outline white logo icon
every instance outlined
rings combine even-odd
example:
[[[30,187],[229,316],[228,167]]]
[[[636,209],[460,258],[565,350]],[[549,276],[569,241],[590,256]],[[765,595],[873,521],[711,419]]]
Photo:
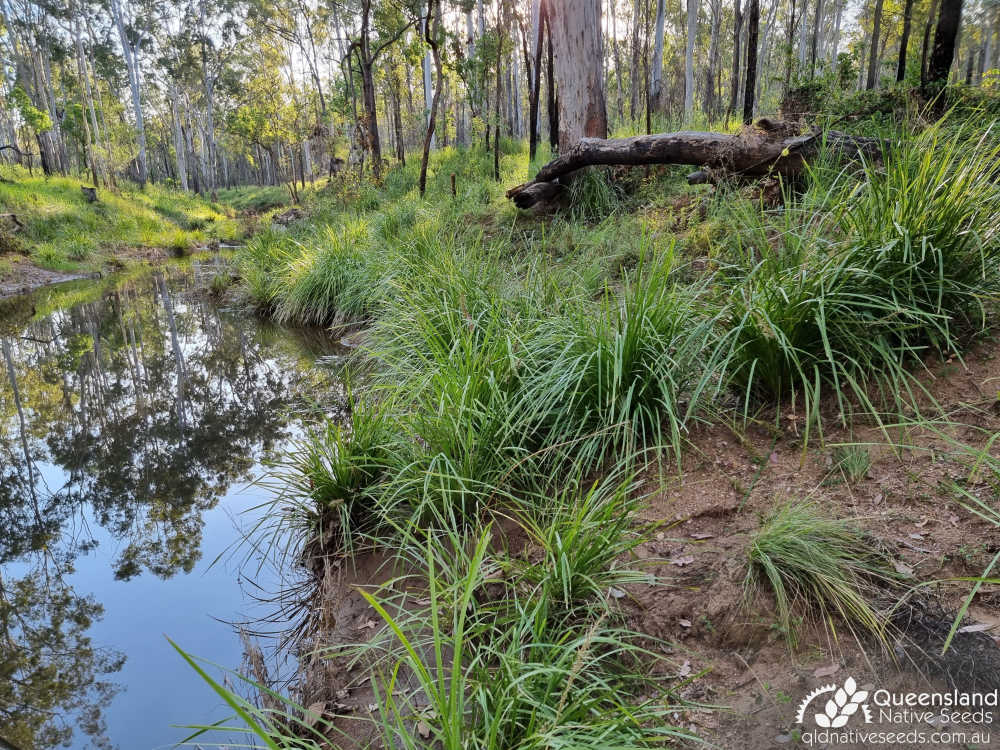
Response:
[[[844,727],[856,712],[861,709],[867,723],[871,722],[870,710],[865,702],[869,694],[868,690],[859,690],[855,681],[852,677],[848,677],[841,689],[833,684],[820,687],[808,694],[800,704],[796,718],[796,722],[800,724],[804,723],[806,711],[812,701],[822,694],[835,693],[832,697],[827,700],[822,713],[815,713],[813,717],[817,726],[826,729]]]

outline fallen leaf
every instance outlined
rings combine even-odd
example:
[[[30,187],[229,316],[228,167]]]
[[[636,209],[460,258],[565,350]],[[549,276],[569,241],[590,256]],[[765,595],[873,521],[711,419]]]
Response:
[[[704,532],[697,532],[690,534],[690,537],[694,539],[700,540],[714,538],[715,534]]]
[[[681,627],[688,628],[692,627],[692,623],[690,620],[686,619],[679,619],[678,622],[679,623]]]
[[[769,462],[773,465],[777,465],[778,463],[778,455],[776,452],[772,452],[769,456]]]
[[[696,561],[693,556],[685,556],[671,559],[670,562],[671,564],[679,566],[683,566],[688,565]]]
[[[793,739],[791,735],[787,734],[778,734],[774,739],[775,742],[779,744],[785,744],[790,743]]]
[[[952,525],[957,527],[959,524],[959,518],[956,514],[951,514],[948,519],[949,521]]]
[[[987,631],[996,626],[993,624],[979,623],[961,627],[958,629],[957,633],[971,633]]]
[[[306,710],[304,720],[307,727],[311,727],[315,725],[317,721],[321,718],[326,709],[326,701],[321,701],[311,704]]]
[[[687,677],[692,673],[692,669],[691,665],[690,660],[685,660],[679,669],[678,676],[683,677]]]
[[[898,561],[894,563],[894,567],[897,573],[904,576],[908,577],[912,576],[914,572],[913,568],[901,562]]]
[[[357,627],[358,630],[372,629],[376,629],[376,621],[370,619],[365,622]]]
[[[614,587],[610,587],[608,592],[611,597],[618,599],[624,598],[626,595],[624,591],[620,589]]]
[[[817,668],[813,673],[815,678],[823,678],[831,676],[840,670],[840,665],[837,663],[833,663],[829,665]]]
[[[912,539],[918,540],[919,541],[923,541],[925,537],[921,534],[917,533],[912,533],[908,535]]]
[[[371,713],[375,712],[378,708],[378,704],[374,703],[370,703],[367,707],[368,711]]]
[[[925,526],[929,521],[930,519],[926,517],[923,517],[921,521],[914,524],[917,528],[921,528]]]
[[[430,737],[431,733],[431,729],[429,725],[422,721],[419,721],[417,725],[416,729],[421,738],[426,739]]]

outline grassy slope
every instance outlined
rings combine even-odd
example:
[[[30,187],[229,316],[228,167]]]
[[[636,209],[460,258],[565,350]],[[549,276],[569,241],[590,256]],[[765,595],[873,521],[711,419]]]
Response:
[[[11,178],[9,169],[5,172],[8,180],[0,184],[0,205],[5,213],[14,213],[25,227],[16,236],[33,262],[45,268],[72,271],[91,270],[99,267],[120,253],[137,248],[159,248],[174,252],[188,251],[213,239],[234,240],[241,236],[241,228],[231,207],[155,185],[149,185],[142,192],[127,184],[117,191],[99,190],[99,203],[87,203],[80,189],[82,183],[74,178],[30,176],[21,169]]]
[[[446,746],[531,746],[534,709],[547,716],[543,726],[575,748],[591,730],[627,731],[626,711],[600,691],[585,694],[598,712],[562,717],[564,693],[541,691],[528,707],[499,704],[491,690],[530,671],[566,682],[562,659],[590,654],[588,645],[548,650],[534,665],[521,648],[501,654],[505,641],[575,644],[582,629],[623,652],[635,633],[601,629],[621,621],[605,580],[635,541],[628,523],[636,506],[628,478],[655,462],[679,460],[697,423],[725,424],[737,432],[766,421],[777,436],[789,418],[797,451],[817,444],[814,430],[892,422],[922,400],[918,359],[941,363],[994,323],[993,306],[1000,294],[1000,190],[992,180],[997,144],[948,124],[896,149],[888,164],[853,174],[822,164],[780,209],[766,209],[749,188],[686,186],[681,169],[635,170],[629,195],[593,175],[576,183],[569,212],[540,218],[517,213],[502,193],[532,172],[522,145],[505,144],[499,181],[492,180],[492,154],[446,149],[432,155],[428,195],[417,196],[414,165],[388,173],[384,186],[337,184],[307,197],[308,218],[286,231],[264,231],[237,255],[240,295],[283,322],[363,325],[351,408],[352,424],[318,430],[287,462],[280,525],[291,522],[305,535],[317,520],[340,526],[342,544],[374,542],[408,560],[426,580],[433,601],[438,584],[451,599],[442,611],[469,612],[470,622],[437,622],[436,604],[401,621],[390,613],[394,595],[388,588],[377,595],[404,669],[430,684],[456,674],[407,647],[408,639],[427,633],[467,650],[469,663],[510,669],[463,672],[453,692],[435,697],[430,731]],[[794,505],[763,525],[746,549],[747,585],[764,581],[776,597],[789,641],[800,613],[849,614],[877,636],[887,626],[869,602],[868,578],[893,579],[891,558],[864,559],[867,540],[823,509]],[[460,558],[484,534],[497,507],[526,531],[541,562],[529,564],[490,547],[488,565]],[[394,704],[390,683],[382,681],[381,729],[389,738],[412,732],[395,719],[416,709]],[[595,474],[627,479],[593,505],[585,487]],[[524,733],[490,745],[489,728],[514,714]],[[508,570],[511,591],[486,593],[482,568]],[[639,695],[648,687],[630,675],[615,690]],[[469,604],[481,587],[488,609]],[[804,531],[817,530],[809,545],[798,544]],[[565,611],[543,610],[562,596]],[[457,176],[458,196],[450,196],[450,174]],[[637,731],[633,747],[654,741]],[[982,458],[998,476],[1000,463]]]

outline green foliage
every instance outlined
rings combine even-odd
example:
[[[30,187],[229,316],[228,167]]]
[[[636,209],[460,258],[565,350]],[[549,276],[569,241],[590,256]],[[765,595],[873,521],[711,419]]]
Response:
[[[634,275],[627,276],[620,295],[606,288],[599,306],[584,305],[547,324],[531,357],[536,375],[530,383],[531,398],[546,408],[545,426],[557,442],[593,436],[585,441],[594,461],[601,462],[613,448],[627,452],[639,448],[666,447],[678,451],[688,422],[699,416],[703,407],[717,389],[718,381],[713,381],[714,320],[706,315],[702,289],[685,287],[673,281],[674,262],[672,248],[655,260],[647,248]]]
[[[30,97],[20,85],[15,85],[8,95],[9,101],[14,105],[27,124],[37,133],[43,133],[52,129],[53,123],[48,113],[35,107],[32,103]]]
[[[99,190],[99,202],[87,203],[80,190],[80,182],[73,178],[30,176],[18,167],[14,175],[16,179],[0,182],[0,198],[5,210],[15,214],[24,227],[17,236],[32,259],[42,265],[62,269],[94,270],[124,249],[146,247],[183,253],[213,237],[226,240],[239,236],[240,228],[228,212],[217,210],[197,196],[178,193],[162,186],[148,185],[143,192],[126,186],[118,190]]]
[[[865,180],[844,172],[829,179],[817,171],[809,192],[786,207],[776,221],[765,213],[747,213],[743,234],[743,259],[727,272],[737,279],[727,306],[728,349],[732,352],[729,371],[734,383],[747,392],[783,398],[800,393],[809,405],[818,403],[823,385],[832,386],[845,414],[849,396],[870,414],[895,401],[913,404],[920,387],[908,368],[927,353],[958,354],[969,334],[985,325],[985,302],[1000,292],[997,260],[1000,256],[1000,191],[991,177],[998,151],[983,136],[972,149],[961,131],[946,138],[935,128],[892,149],[883,166],[866,165]]]
[[[824,517],[815,505],[808,503],[789,503],[779,508],[763,524],[751,541],[749,549],[749,568],[745,583],[748,597],[763,583],[767,584],[775,597],[778,622],[792,647],[797,641],[794,619],[796,611],[816,614],[823,618],[838,616],[852,632],[874,637],[885,644],[888,637],[888,619],[873,603],[877,585],[893,581],[894,576],[889,561],[851,522]]]

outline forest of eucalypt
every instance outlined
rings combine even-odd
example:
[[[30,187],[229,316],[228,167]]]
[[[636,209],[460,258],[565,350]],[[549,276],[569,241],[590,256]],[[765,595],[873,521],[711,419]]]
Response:
[[[1000,453],[995,329],[1000,288],[1000,5],[959,0],[751,0],[669,3],[560,0],[514,3],[116,0],[57,4],[3,0],[0,276],[25,269],[105,269],[147,261],[154,250],[229,249],[205,291],[248,316],[323,329],[339,343],[340,409],[315,423],[293,449],[272,459],[273,504],[247,545],[279,545],[302,580],[276,599],[299,617],[291,644],[299,671],[278,689],[251,644],[246,675],[222,679],[179,643],[178,649],[235,711],[232,725],[267,747],[626,748],[696,744],[755,749],[802,741],[794,706],[815,688],[848,678],[889,688],[998,689],[1000,650],[992,633],[1000,618]],[[511,200],[540,190],[529,212]],[[79,187],[98,188],[92,204]]]

